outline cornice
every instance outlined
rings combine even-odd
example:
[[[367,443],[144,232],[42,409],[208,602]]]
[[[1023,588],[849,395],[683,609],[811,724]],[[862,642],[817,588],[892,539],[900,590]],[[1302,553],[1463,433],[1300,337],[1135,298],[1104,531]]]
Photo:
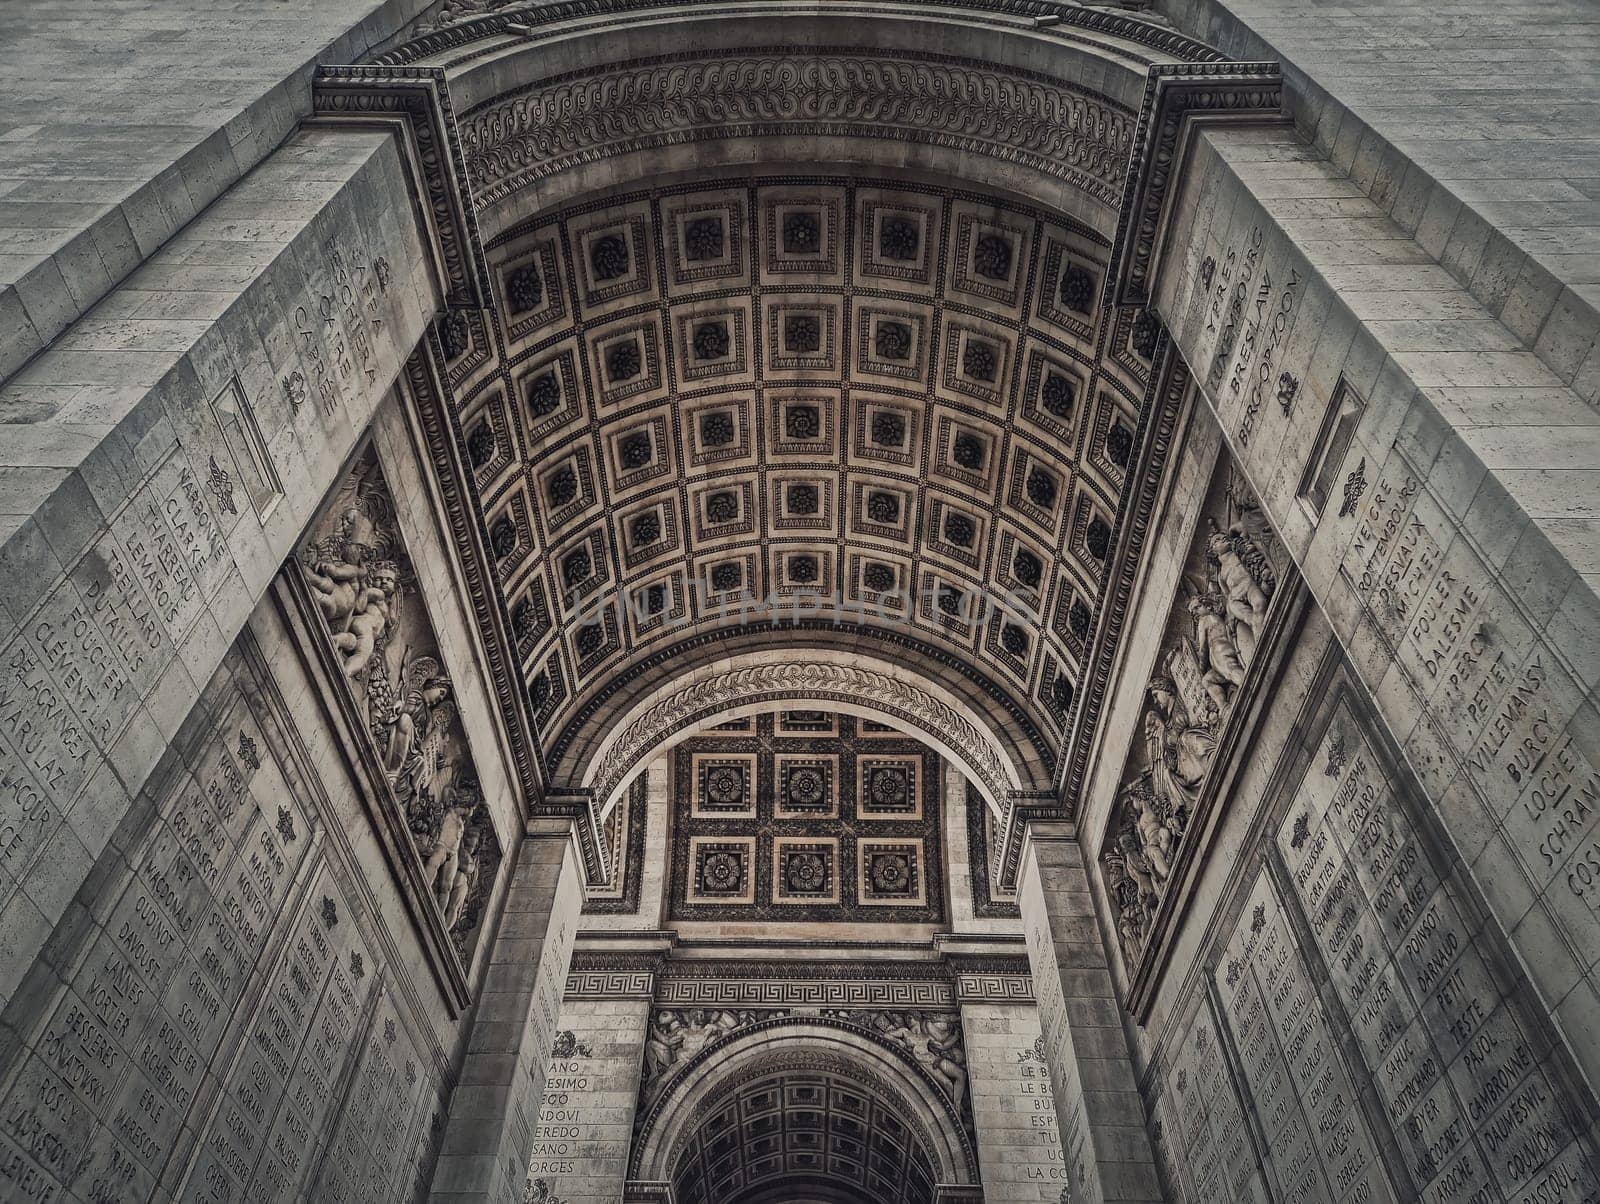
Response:
[[[538,82],[478,106],[461,117],[462,150],[480,209],[487,209],[548,176],[634,151],[710,139],[783,136],[849,136],[941,146],[1017,164],[1068,184],[1110,207],[1121,195],[1136,115],[1113,101],[1072,84],[980,61],[939,55],[811,47],[799,52],[779,46],[736,50],[702,50],[619,63]]]
[[[563,0],[559,2],[511,7],[424,33],[370,60],[373,65],[398,66],[465,49],[476,43],[502,38],[537,39],[574,22],[678,10],[688,15],[707,9],[732,9],[726,0]],[[1040,28],[1117,39],[1189,64],[1223,61],[1224,56],[1212,46],[1170,27],[1158,24],[1128,12],[1114,12],[1051,0],[919,0],[920,7],[951,12],[965,11],[981,17],[1023,19]],[[885,13],[905,11],[897,6],[883,5]]]
[[[1126,491],[1119,509],[1113,539],[1114,554],[1096,628],[1092,656],[1080,688],[1080,699],[1071,738],[1066,742],[1059,768],[1058,795],[1064,802],[1066,817],[1077,823],[1082,807],[1081,793],[1093,743],[1128,616],[1156,504],[1167,477],[1166,470],[1193,377],[1163,327],[1159,337],[1156,372],[1152,374],[1151,397],[1143,408],[1136,438],[1137,458],[1129,479],[1138,485]],[[1007,834],[1008,846],[1014,842],[1020,852],[1022,824]]]
[[[544,776],[536,732],[517,670],[509,618],[489,570],[492,560],[482,542],[481,525],[472,519],[481,509],[471,474],[466,471],[455,425],[449,420],[437,367],[437,334],[430,334],[403,366],[404,391],[411,401],[441,499],[443,515],[461,572],[477,630],[481,636],[488,681],[503,718],[516,773],[523,792],[523,815],[580,815],[577,809],[543,805]],[[584,843],[586,864],[598,847],[593,841]]]
[[[1195,127],[1204,125],[1280,123],[1288,120],[1281,111],[1282,81],[1278,64],[1269,62],[1235,63],[1152,65],[1134,139],[1129,171],[1125,179],[1112,267],[1113,297],[1118,306],[1150,306],[1173,211]]]
[[[449,309],[479,309],[489,304],[488,270],[478,229],[444,70],[434,67],[319,66],[313,82],[313,124],[370,127],[395,131],[402,146],[414,203],[440,290]]]

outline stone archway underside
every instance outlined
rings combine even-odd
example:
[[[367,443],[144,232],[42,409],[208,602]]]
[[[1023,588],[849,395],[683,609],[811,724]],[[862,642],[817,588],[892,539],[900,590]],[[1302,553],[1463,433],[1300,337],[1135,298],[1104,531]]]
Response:
[[[941,697],[918,684],[910,673],[857,657],[854,663],[831,659],[772,656],[691,677],[687,682],[656,693],[625,716],[583,771],[582,784],[592,791],[597,806],[604,806],[654,756],[697,730],[784,702],[825,702],[845,712],[904,726],[961,767],[997,811],[1019,784],[1017,771],[985,724],[960,704]]]
[[[365,67],[323,78],[330,114],[398,107],[373,98],[389,85],[449,94],[443,141],[419,146],[463,179],[461,214],[434,197],[441,261],[471,299],[440,324],[440,374],[458,462],[467,475],[493,594],[488,622],[508,651],[505,695],[551,778],[572,780],[559,750],[579,723],[608,722],[616,703],[598,700],[679,638],[718,641],[732,634],[691,584],[783,597],[817,587],[851,607],[903,594],[907,649],[926,647],[998,699],[1039,752],[1047,780],[1076,723],[1110,563],[1159,341],[1157,325],[1109,302],[1113,239],[1151,71],[1180,63],[1214,70],[1221,56],[1205,45],[1128,15],[1003,0],[889,6],[620,2],[503,11],[440,28]],[[972,589],[1005,591],[1004,606],[968,622],[940,600]],[[993,802],[1013,786],[975,751],[962,759]],[[621,603],[585,624],[601,594]],[[654,56],[664,38],[694,52]]]

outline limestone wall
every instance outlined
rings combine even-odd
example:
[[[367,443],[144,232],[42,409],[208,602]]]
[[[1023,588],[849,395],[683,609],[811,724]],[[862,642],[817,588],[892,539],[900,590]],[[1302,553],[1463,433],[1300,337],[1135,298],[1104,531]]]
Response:
[[[1594,1097],[1581,1067],[1591,1034],[1567,1023],[1540,988],[1553,951],[1524,927],[1508,932],[1492,905],[1507,884],[1475,874],[1452,835],[1450,800],[1432,800],[1388,730],[1382,699],[1373,699],[1314,601],[1299,611],[1290,599],[1281,640],[1259,647],[1254,691],[1214,733],[1215,811],[1193,814],[1160,906],[1174,913],[1170,932],[1154,926],[1144,940],[1160,950],[1156,967],[1144,966],[1139,943],[1112,936],[1119,985],[1130,1002],[1150,1131],[1170,1197],[1181,1201],[1354,1199],[1403,1201],[1581,1199],[1599,1186]],[[1180,460],[1166,525],[1181,536],[1165,538],[1148,580],[1172,581],[1163,564],[1184,556],[1201,482],[1231,459],[1202,400]],[[1129,650],[1114,709],[1132,728],[1157,698],[1143,688],[1161,645],[1149,626]],[[1115,836],[1113,800],[1123,778],[1102,770],[1084,823],[1099,859]],[[1100,895],[1112,918],[1116,901]]]
[[[1031,1004],[972,1003],[961,1008],[973,1118],[977,1133],[985,1204],[1046,1201],[1057,1204],[1070,1177],[1059,1133],[1037,1009]]]
[[[227,655],[178,732],[173,747],[120,824],[3,1014],[8,1043],[0,1108],[0,1170],[13,1200],[291,1200],[314,1190],[317,1199],[388,1201],[409,1198],[427,1178],[449,1072],[446,1013],[406,932],[390,923],[384,867],[374,848],[345,825],[363,809],[306,715],[290,712],[279,678],[294,686],[292,667],[270,666],[262,646],[283,639],[266,613]]]
[[[553,1190],[566,1204],[611,1204],[620,1199],[626,1178],[650,1007],[648,999],[567,999],[563,1005],[539,1114],[528,1181]]]

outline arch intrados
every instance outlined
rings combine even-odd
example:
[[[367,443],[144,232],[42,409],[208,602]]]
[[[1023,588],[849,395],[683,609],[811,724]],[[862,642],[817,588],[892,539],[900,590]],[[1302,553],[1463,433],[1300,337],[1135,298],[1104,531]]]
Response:
[[[684,670],[636,700],[610,723],[608,734],[573,768],[573,781],[595,792],[595,803],[603,811],[656,756],[713,725],[768,710],[784,702],[821,702],[844,713],[885,722],[912,733],[958,767],[974,783],[998,816],[1003,809],[1005,792],[1038,787],[1027,766],[1020,766],[1008,751],[1009,743],[984,715],[962,699],[909,668],[881,658],[829,648],[807,647],[748,652]],[[971,737],[958,743],[952,732]]]
[[[960,1184],[977,1182],[975,1158],[952,1106],[908,1056],[892,1050],[846,1022],[815,1018],[780,1017],[760,1022],[706,1048],[676,1074],[650,1107],[635,1143],[634,1178],[666,1182],[670,1177],[687,1136],[719,1095],[749,1082],[783,1072],[820,1071],[853,1078],[880,1097],[887,1095],[901,1106],[900,1116],[911,1126],[934,1161],[940,1182]]]
[[[1023,85],[1063,93],[1093,107],[1071,125],[1092,135],[1119,126],[1111,141],[1131,144],[1151,65],[1219,59],[1217,52],[1185,36],[1130,15],[1064,7],[1040,24],[1035,6],[993,0],[969,5],[583,4],[494,15],[421,38],[378,62],[442,64],[447,71],[452,102],[469,159],[477,144],[473,120],[485,110],[522,94],[644,65],[671,65],[690,72],[738,54],[877,56],[877,61],[948,66],[986,76],[973,104]],[[504,197],[480,197],[479,223],[487,235],[543,210],[683,166],[686,157],[697,173],[753,163],[834,162],[878,170],[899,167],[977,181],[1079,219],[1109,238],[1114,234],[1121,176],[1100,182],[1107,194],[1096,198],[1057,174],[1061,155],[1046,155],[1038,169],[1024,167],[982,140],[964,146],[942,145],[937,127],[909,140],[893,123],[864,123],[847,138],[786,129],[782,118],[762,123],[761,137],[727,139],[724,122],[669,138],[666,145],[628,151],[605,134],[573,162],[532,178]],[[591,128],[604,128],[611,117],[575,104],[554,115]],[[1030,119],[1052,105],[1037,96],[1024,109]],[[697,50],[667,59],[659,51],[668,43]],[[769,134],[783,134],[784,154],[775,158]]]

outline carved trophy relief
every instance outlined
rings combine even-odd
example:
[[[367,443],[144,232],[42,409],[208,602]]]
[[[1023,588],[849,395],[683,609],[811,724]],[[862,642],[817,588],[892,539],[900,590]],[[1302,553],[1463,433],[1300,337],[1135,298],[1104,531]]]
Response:
[[[721,1040],[761,1021],[787,1017],[798,1021],[810,1016],[843,1021],[873,1034],[882,1043],[900,1049],[918,1063],[943,1090],[959,1113],[965,1105],[968,1069],[959,1017],[951,1012],[898,1009],[780,1008],[710,1008],[655,1009],[645,1041],[640,1119],[656,1101],[676,1071]]]
[[[1123,952],[1130,965],[1138,961],[1177,867],[1179,855],[1202,798],[1222,730],[1245,688],[1288,560],[1243,477],[1225,460],[1215,472],[1147,687],[1140,727],[1124,771],[1100,858]]]
[[[858,1010],[831,1010],[826,1014],[869,1029],[886,1042],[902,1049],[924,1068],[943,1089],[958,1110],[963,1106],[968,1077],[967,1064],[959,1019],[954,1013],[899,1010],[862,1011]]]
[[[464,962],[470,957],[483,905],[499,865],[500,851],[456,708],[451,681],[444,669],[416,575],[399,532],[391,494],[370,447],[354,466],[300,555],[303,577],[321,615],[344,682],[353,695],[389,789],[386,801],[415,854],[431,901]]]

